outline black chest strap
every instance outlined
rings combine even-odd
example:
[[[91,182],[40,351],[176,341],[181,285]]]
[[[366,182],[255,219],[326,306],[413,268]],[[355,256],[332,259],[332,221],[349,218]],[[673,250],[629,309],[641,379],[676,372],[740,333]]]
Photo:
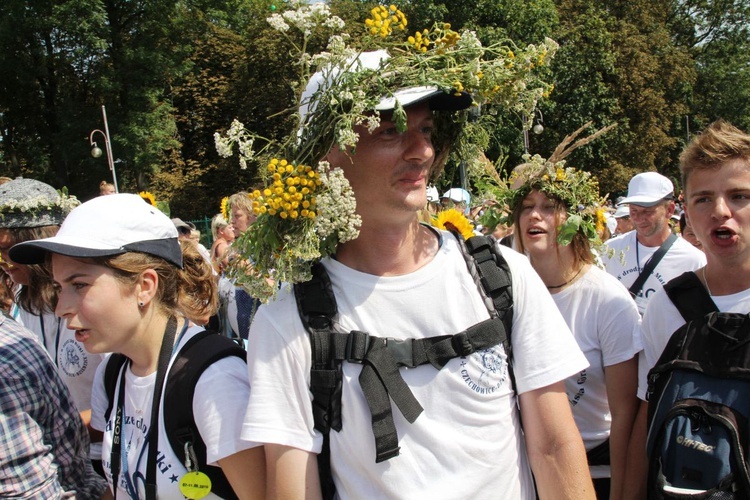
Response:
[[[376,462],[380,462],[398,455],[398,439],[392,413],[390,399],[394,403],[407,421],[413,423],[423,410],[402,377],[399,368],[404,367],[415,367],[425,364],[430,364],[439,370],[453,358],[467,356],[477,351],[504,343],[507,337],[503,323],[497,318],[483,321],[458,334],[416,339],[398,339],[373,336],[361,331],[352,331],[348,333],[314,332],[312,336],[327,352],[327,358],[337,366],[343,361],[363,365],[359,378],[360,384],[371,413],[377,453]],[[337,386],[336,370],[315,369],[311,386],[314,396],[318,390],[328,393]],[[339,414],[337,422],[339,431],[341,427]]]
[[[361,331],[344,332],[336,326],[337,307],[329,277],[320,263],[314,264],[312,270],[313,278],[309,281],[295,285],[295,295],[302,320],[310,334],[312,350],[311,391],[313,395],[313,412],[316,429],[326,435],[331,428],[341,431],[341,389],[342,383],[341,362],[363,364],[359,379],[362,390],[371,412],[376,448],[376,463],[387,460],[399,454],[398,438],[391,407],[391,399],[407,421],[413,423],[423,410],[400,374],[399,368],[430,364],[439,370],[453,358],[467,356],[480,350],[503,344],[510,360],[510,322],[512,318],[512,301],[509,270],[505,261],[490,248],[495,242],[487,238],[472,238],[464,250],[471,274],[479,284],[491,317],[455,335],[444,335],[426,338],[399,339],[375,336]]]

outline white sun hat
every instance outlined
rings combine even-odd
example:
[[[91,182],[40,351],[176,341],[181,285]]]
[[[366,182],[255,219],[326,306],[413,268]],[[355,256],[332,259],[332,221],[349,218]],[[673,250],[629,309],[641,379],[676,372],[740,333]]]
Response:
[[[20,243],[11,248],[10,254],[13,261],[22,264],[33,264],[43,262],[48,252],[79,258],[90,258],[120,255],[129,252],[139,252],[158,256],[177,266],[182,268],[182,254],[176,227],[166,215],[135,194],[117,194],[108,196],[99,196],[73,209],[63,222],[58,232],[54,237]]]

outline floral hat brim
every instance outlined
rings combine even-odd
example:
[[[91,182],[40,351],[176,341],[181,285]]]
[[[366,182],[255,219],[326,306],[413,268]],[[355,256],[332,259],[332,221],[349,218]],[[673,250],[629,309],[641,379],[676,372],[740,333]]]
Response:
[[[79,204],[77,198],[59,192],[49,185],[33,179],[18,178],[0,185],[0,228],[30,228],[54,225],[60,225],[70,211]]]

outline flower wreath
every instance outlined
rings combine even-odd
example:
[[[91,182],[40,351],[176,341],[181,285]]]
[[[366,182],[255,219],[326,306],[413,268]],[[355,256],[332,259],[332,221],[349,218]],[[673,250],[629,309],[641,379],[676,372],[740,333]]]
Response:
[[[599,193],[598,180],[589,173],[566,166],[565,158],[575,149],[588,143],[612,129],[616,124],[610,125],[585,138],[572,142],[592,122],[588,122],[572,134],[566,137],[549,158],[545,159],[539,155],[524,155],[525,162],[514,169],[507,180],[496,186],[493,193],[496,201],[485,213],[485,219],[504,223],[508,225],[512,224],[513,213],[532,190],[538,190],[546,195],[563,203],[567,211],[567,218],[558,229],[558,244],[569,245],[576,233],[582,233],[596,249],[602,245],[600,236],[606,224],[604,200]]]
[[[293,283],[308,280],[312,262],[333,253],[338,244],[357,237],[360,224],[353,193],[342,171],[320,161],[333,145],[353,149],[359,141],[355,126],[365,126],[371,131],[379,126],[379,115],[373,111],[383,97],[393,97],[395,90],[423,86],[471,95],[474,110],[482,105],[483,113],[479,120],[468,120],[471,110],[450,113],[435,112],[433,138],[437,158],[458,158],[469,164],[481,157],[496,126],[493,105],[531,117],[538,100],[549,94],[553,87],[539,79],[535,68],[547,65],[558,47],[550,38],[540,44],[519,48],[510,40],[483,46],[473,31],[455,32],[449,24],[439,23],[404,37],[395,36],[393,32],[406,31],[409,20],[395,5],[374,7],[365,23],[367,34],[353,46],[343,20],[331,14],[328,4],[291,0],[284,12],[273,14],[267,19],[271,26],[289,40],[297,53],[297,64],[300,69],[297,123],[287,138],[278,144],[256,136],[235,119],[225,134],[214,135],[217,150],[222,157],[231,156],[236,144],[242,169],[251,161],[258,161],[263,187],[249,193],[257,219],[232,245],[239,258],[230,268],[229,275],[252,295],[265,301],[276,293],[278,282]],[[354,70],[360,53],[383,49],[387,54],[376,70]],[[306,51],[313,33],[329,32],[328,45],[322,53],[310,54]],[[328,84],[311,93],[302,90],[315,72],[324,74]],[[406,128],[406,111],[396,99],[392,117],[399,131]]]

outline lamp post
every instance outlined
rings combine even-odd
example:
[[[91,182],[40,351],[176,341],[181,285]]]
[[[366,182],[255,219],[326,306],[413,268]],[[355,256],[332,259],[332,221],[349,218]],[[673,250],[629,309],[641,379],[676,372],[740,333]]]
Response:
[[[109,168],[112,173],[113,183],[115,189],[115,193],[119,193],[112,151],[105,106],[102,104],[102,112],[104,124],[104,131],[96,129],[91,132],[89,138],[91,148],[92,146],[91,153],[92,157],[97,158],[101,157],[102,151],[93,139],[95,134],[98,133],[102,135],[104,140]]]
[[[534,118],[536,122],[531,129],[535,135],[541,135],[544,131],[543,120],[543,116],[542,111],[535,107],[534,112]],[[528,154],[529,150],[529,137],[528,132],[524,124],[523,132],[524,148],[525,154]],[[523,119],[525,125],[525,115]]]

